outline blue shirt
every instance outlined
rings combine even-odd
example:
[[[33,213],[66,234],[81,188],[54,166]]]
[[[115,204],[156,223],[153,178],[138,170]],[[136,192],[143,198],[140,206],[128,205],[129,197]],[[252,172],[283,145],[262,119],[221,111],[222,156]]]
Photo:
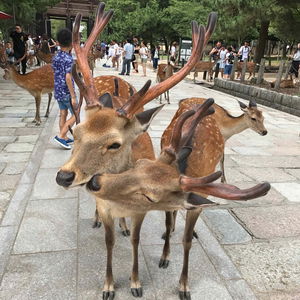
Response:
[[[125,55],[125,59],[132,59],[132,58],[134,51],[134,46],[132,44],[128,43],[127,42],[124,46]]]
[[[58,51],[58,52],[55,56],[52,61],[52,67],[54,71],[54,96],[58,101],[62,101],[70,97],[70,92],[67,85],[66,80],[66,75],[67,73],[71,73],[71,69],[73,64],[73,60],[72,55],[64,51]]]

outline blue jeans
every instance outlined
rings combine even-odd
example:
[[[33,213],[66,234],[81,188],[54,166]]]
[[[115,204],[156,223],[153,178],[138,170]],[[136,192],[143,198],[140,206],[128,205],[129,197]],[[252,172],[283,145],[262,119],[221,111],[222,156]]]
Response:
[[[160,59],[156,58],[153,58],[153,67],[156,71],[158,64],[158,60]]]
[[[129,75],[130,73],[130,67],[131,59],[128,59],[124,58],[123,61],[122,65],[122,69],[121,74],[123,74],[124,76],[125,73]],[[126,71],[127,68],[127,73]]]
[[[57,100],[59,107],[60,110],[69,110],[72,115],[73,113],[73,111],[71,105],[71,96],[69,95],[67,95],[66,98],[59,100]]]

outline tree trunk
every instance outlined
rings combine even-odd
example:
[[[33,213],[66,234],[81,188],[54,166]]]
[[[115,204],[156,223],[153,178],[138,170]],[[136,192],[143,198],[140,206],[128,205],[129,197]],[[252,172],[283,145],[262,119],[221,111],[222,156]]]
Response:
[[[257,45],[255,54],[254,59],[255,63],[259,63],[261,59],[262,57],[263,59],[266,43],[268,36],[268,30],[270,22],[270,21],[266,20],[268,21],[262,21],[261,24],[259,35],[258,43]]]
[[[166,37],[164,37],[163,40],[164,40],[165,48],[165,54],[168,54],[169,47],[168,42]]]

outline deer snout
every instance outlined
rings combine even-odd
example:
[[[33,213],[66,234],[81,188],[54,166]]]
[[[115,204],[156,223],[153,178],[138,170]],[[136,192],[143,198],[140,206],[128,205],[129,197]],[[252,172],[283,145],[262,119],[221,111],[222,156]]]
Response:
[[[75,173],[73,172],[60,171],[57,173],[56,180],[57,184],[62,186],[65,187],[69,187],[72,183],[73,182],[75,177]]]
[[[261,135],[265,136],[265,134],[266,136],[268,132],[267,131],[267,130],[265,130],[261,132]]]
[[[88,190],[93,191],[95,192],[100,190],[101,189],[101,185],[99,183],[99,179],[100,175],[98,174],[96,175],[94,175],[87,184],[87,186],[86,184]]]

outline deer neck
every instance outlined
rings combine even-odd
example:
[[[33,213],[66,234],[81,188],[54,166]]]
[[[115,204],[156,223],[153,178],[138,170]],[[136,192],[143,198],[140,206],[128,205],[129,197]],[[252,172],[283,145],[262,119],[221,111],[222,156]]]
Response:
[[[23,88],[25,87],[24,76],[26,75],[22,75],[17,72],[14,68],[10,68],[9,71],[10,76],[13,81],[19,86]]]
[[[221,124],[220,129],[221,132],[226,142],[231,136],[239,133],[247,129],[248,127],[245,114],[243,114],[237,117],[230,117],[228,116],[222,120],[225,121]]]

